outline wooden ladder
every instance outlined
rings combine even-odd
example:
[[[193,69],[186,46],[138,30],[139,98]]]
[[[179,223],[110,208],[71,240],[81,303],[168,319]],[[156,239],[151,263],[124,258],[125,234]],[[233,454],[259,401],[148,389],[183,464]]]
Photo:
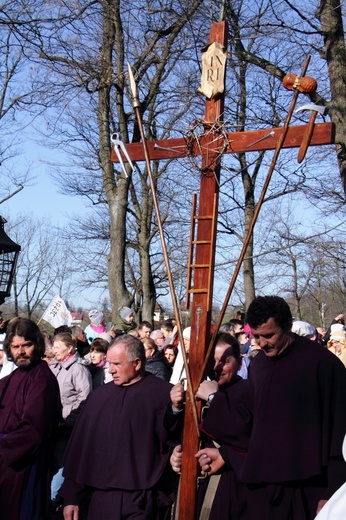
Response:
[[[215,192],[214,197],[213,211],[210,215],[196,215],[197,201],[197,195],[193,194],[191,216],[190,241],[188,257],[187,278],[187,284],[186,301],[185,306],[186,310],[190,310],[191,300],[191,295],[196,294],[207,294],[207,310],[211,311],[212,300],[211,296],[212,292],[210,289],[213,278],[215,238],[217,226],[217,200],[218,196]],[[195,287],[196,282],[199,278],[198,271],[208,269],[208,281],[206,287]],[[198,263],[199,257],[208,258],[208,263]],[[200,233],[199,226],[203,222],[204,228]],[[192,288],[192,280],[196,280],[194,285]],[[204,239],[196,238],[196,234],[199,238],[202,235]],[[206,254],[205,248],[209,249]],[[202,247],[204,251],[200,253]]]

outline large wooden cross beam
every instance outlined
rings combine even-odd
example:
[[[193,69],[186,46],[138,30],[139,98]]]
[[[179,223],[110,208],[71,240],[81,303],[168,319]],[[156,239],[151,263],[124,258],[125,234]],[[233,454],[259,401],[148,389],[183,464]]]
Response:
[[[201,135],[198,142],[193,141],[190,147],[186,138],[175,138],[151,141],[147,141],[148,152],[151,160],[164,160],[199,156],[218,149],[215,143],[210,144],[210,139],[207,133]],[[240,132],[227,133],[228,146],[224,148],[222,153],[241,153],[255,151],[274,150],[282,134],[283,127],[270,128]],[[334,143],[334,123],[315,123],[310,143],[310,146],[318,146]],[[301,125],[291,126],[288,130],[286,137],[284,141],[283,148],[296,148],[300,146],[307,131],[309,125]],[[132,161],[143,161],[145,160],[142,142],[137,142],[124,145]],[[120,162],[112,147],[111,160],[116,163]],[[123,160],[126,162],[125,155]]]
[[[222,92],[207,99],[205,109],[204,132],[198,139],[190,141],[184,138],[150,141],[146,143],[150,160],[154,160],[201,156],[201,176],[198,209],[194,215],[192,226],[196,228],[195,248],[193,261],[194,265],[191,312],[191,335],[189,357],[189,365],[192,387],[195,393],[200,382],[200,376],[210,339],[210,334],[217,221],[220,172],[220,162],[222,153],[236,153],[275,149],[283,134],[283,127],[221,135],[217,129],[223,126],[224,96]],[[183,520],[195,520],[195,502],[197,475],[197,464],[193,456],[198,449],[198,437],[195,425],[192,403],[186,395],[185,422],[183,437],[183,458],[177,519]],[[222,48],[226,49],[228,37],[227,22],[219,22],[211,26],[209,45],[217,43],[219,53],[208,58],[206,76],[212,90],[215,81],[225,70],[227,52],[222,53]],[[334,132],[332,123],[322,123],[314,126],[310,144],[315,146],[334,143]],[[287,148],[299,147],[306,135],[309,124],[289,127],[282,147]],[[132,161],[141,161],[145,158],[142,143],[126,144],[126,149]],[[119,162],[117,154],[113,150],[112,157],[113,162]]]

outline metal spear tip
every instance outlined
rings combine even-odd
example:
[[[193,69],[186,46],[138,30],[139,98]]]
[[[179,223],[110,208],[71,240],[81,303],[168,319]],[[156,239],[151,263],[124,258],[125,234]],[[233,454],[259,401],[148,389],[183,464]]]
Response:
[[[140,107],[140,103],[138,98],[138,94],[137,87],[134,77],[131,67],[129,63],[127,63],[128,67],[128,71],[129,75],[130,86],[132,94],[133,99],[132,102],[134,108],[138,108]]]
[[[306,104],[302,106],[295,110],[295,113],[297,113],[301,111],[307,111],[305,110],[315,111],[319,113],[323,116],[327,115],[328,111],[328,109],[327,107],[315,104]]]

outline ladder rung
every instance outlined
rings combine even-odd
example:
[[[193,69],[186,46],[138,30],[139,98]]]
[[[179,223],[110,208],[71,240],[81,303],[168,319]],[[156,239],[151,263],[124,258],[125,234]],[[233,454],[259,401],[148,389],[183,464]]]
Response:
[[[197,220],[213,220],[213,216],[211,215],[204,215],[198,216],[200,215],[194,215],[194,217],[193,218]]]
[[[190,267],[193,268],[208,268],[211,266],[208,264],[191,264]]]
[[[190,293],[197,294],[208,293],[208,289],[190,289],[188,292]]]
[[[192,241],[192,244],[200,245],[205,244],[211,244],[211,241],[209,240],[201,240],[199,241],[195,240],[197,241]]]

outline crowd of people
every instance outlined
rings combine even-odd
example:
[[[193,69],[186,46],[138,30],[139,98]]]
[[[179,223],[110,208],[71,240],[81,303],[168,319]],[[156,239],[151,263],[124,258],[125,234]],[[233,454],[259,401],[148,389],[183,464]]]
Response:
[[[78,520],[145,519],[170,520],[174,514],[180,473],[184,470],[182,439],[185,400],[183,350],[189,360],[191,326],[183,329],[183,345],[179,342],[175,320],[168,320],[154,330],[150,321],[134,322],[134,312],[128,307],[122,307],[116,320],[108,330],[102,312],[94,308],[89,313],[90,324],[86,328],[61,326],[50,337],[28,318],[15,318],[3,324],[0,342],[0,517],[9,520]],[[346,517],[345,501],[346,465],[342,451],[346,428],[344,397],[346,393],[346,342],[345,315],[339,314],[326,331],[292,317],[288,304],[277,296],[257,297],[250,305],[245,316],[241,313],[221,326],[214,345],[212,366],[195,396],[206,404],[200,426],[201,444],[196,456],[201,472],[197,495],[196,518],[215,520],[328,520]]]

